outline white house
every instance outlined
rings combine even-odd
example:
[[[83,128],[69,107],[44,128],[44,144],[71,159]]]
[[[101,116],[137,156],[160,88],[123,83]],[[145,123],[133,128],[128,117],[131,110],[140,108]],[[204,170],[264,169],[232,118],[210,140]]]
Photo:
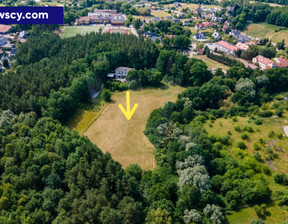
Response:
[[[116,78],[122,79],[120,78],[126,78],[127,75],[129,71],[133,69],[134,68],[124,67],[119,67],[115,69],[115,74]]]

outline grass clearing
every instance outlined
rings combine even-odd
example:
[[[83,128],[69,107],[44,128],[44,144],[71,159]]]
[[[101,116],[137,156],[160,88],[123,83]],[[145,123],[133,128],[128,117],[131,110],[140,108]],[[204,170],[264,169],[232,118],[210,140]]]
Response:
[[[78,35],[76,34],[84,35],[91,32],[98,32],[99,30],[102,26],[97,25],[93,26],[95,25],[91,26],[67,26],[65,27],[62,35],[61,38],[67,38],[72,37]]]
[[[288,29],[287,28],[273,25],[265,23],[253,23],[249,25],[248,25],[244,33],[251,36],[263,39],[264,38],[268,38],[272,40],[272,42],[276,43],[283,40],[284,39],[287,44],[288,42],[288,30],[282,30],[278,32],[276,32],[274,31],[280,28]]]
[[[133,163],[137,163],[145,170],[156,168],[154,153],[155,148],[146,137],[143,132],[145,129],[146,123],[149,116],[152,111],[162,106],[169,101],[175,102],[178,94],[182,92],[184,88],[177,86],[164,85],[164,88],[147,88],[135,91],[130,90],[131,102],[131,108],[136,103],[138,103],[138,107],[132,118],[128,121],[119,109],[118,104],[122,104],[126,108],[126,95],[125,91],[116,93],[112,95],[112,102],[108,104],[101,114],[84,133],[84,134],[104,152],[109,152],[116,161],[120,162],[124,168]]]
[[[200,59],[206,63],[209,68],[221,68],[223,70],[228,70],[230,67],[221,63],[218,62],[209,58],[205,55],[196,55],[192,57],[194,57]]]
[[[156,11],[151,11],[151,15],[155,16],[156,17],[165,18],[169,16],[171,16],[171,14],[163,10],[156,10],[158,11],[154,10]]]

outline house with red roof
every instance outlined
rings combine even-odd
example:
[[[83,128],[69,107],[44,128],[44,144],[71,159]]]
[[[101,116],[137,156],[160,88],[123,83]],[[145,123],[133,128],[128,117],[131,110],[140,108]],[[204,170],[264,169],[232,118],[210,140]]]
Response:
[[[276,67],[276,63],[271,60],[270,59],[265,57],[261,55],[258,55],[258,56],[252,59],[252,61],[254,64],[258,63],[260,68],[260,70],[265,70],[270,68],[274,68]]]
[[[215,45],[218,50],[223,52],[229,55],[235,55],[235,53],[238,49],[239,48],[234,45],[228,42],[222,40],[218,42]]]
[[[12,27],[12,26],[1,24],[0,25],[0,34],[5,34],[9,33]]]
[[[284,68],[288,67],[288,63],[287,59],[282,56],[279,57],[275,58],[274,59],[274,60],[276,64],[277,67],[281,67]]]
[[[243,43],[239,42],[236,44],[236,48],[237,46],[240,50],[245,51],[249,49],[249,46]]]
[[[195,26],[195,29],[198,30],[205,30],[206,29],[204,24],[202,23],[197,22]]]

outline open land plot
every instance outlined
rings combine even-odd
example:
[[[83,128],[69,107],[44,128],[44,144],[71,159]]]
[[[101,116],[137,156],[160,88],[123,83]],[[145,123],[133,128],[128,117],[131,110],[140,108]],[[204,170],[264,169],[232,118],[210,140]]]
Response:
[[[272,40],[272,42],[276,43],[284,39],[287,44],[288,42],[288,30],[281,30],[277,32],[274,31],[280,28],[282,28],[286,29],[286,28],[273,25],[265,23],[253,23],[249,25],[248,25],[246,30],[243,32],[246,33],[248,35],[259,38],[263,39],[264,38],[268,38]]]
[[[268,165],[271,169],[272,175],[263,175],[269,184],[270,189],[274,192],[277,190],[287,191],[288,187],[274,183],[273,174],[276,172],[280,172],[287,173],[288,167],[288,145],[287,147],[288,137],[278,137],[281,134],[285,136],[283,127],[288,125],[288,114],[286,111],[281,118],[273,117],[275,118],[260,118],[264,124],[256,125],[254,120],[245,117],[227,118],[229,119],[222,118],[214,120],[216,121],[204,123],[205,130],[210,134],[218,136],[230,136],[232,141],[232,147],[229,148],[230,155],[240,163],[242,163],[245,156],[252,155],[257,152],[260,154],[263,160],[263,165]],[[254,210],[253,207],[249,207],[246,205],[237,211],[226,217],[230,224],[236,224],[249,223],[253,220],[259,219]],[[287,213],[283,207],[277,205],[277,203],[271,202],[267,204],[269,212],[264,221],[268,224],[281,223],[285,221],[285,213]],[[238,151],[235,146],[235,142],[240,139],[243,132],[247,133],[250,139],[243,140],[248,149]],[[278,154],[279,158],[267,162],[266,159],[268,155],[266,148],[271,147],[274,152]],[[249,133],[244,131],[240,132],[235,130],[236,125],[242,129],[246,126],[253,127],[254,132]],[[253,147],[253,143],[257,143],[260,145],[260,149],[256,151]],[[265,145],[261,145],[259,142],[260,137],[265,141]],[[269,137],[270,131],[274,131],[274,135]]]
[[[165,18],[169,16],[171,16],[171,14],[163,10],[153,10],[155,11],[151,11],[151,15],[155,16],[156,17]]]
[[[72,37],[78,35],[76,34],[84,35],[90,32],[98,32],[101,27],[104,27],[100,25],[94,25],[92,26],[66,26],[61,37],[63,38],[67,38]]]
[[[209,58],[205,55],[196,55],[192,57],[194,57],[200,59],[206,63],[209,68],[221,68],[223,70],[228,70],[230,67],[221,63],[218,62]]]
[[[155,162],[154,147],[143,133],[145,129],[146,123],[149,116],[152,111],[162,106],[169,101],[175,102],[178,94],[182,92],[184,88],[177,86],[170,86],[166,85],[162,88],[147,88],[136,91],[130,91],[131,101],[131,108],[136,103],[138,103],[138,107],[132,118],[128,121],[119,109],[118,104],[122,104],[126,109],[126,99],[125,91],[116,93],[112,95],[112,102],[108,104],[99,117],[84,133],[84,134],[104,152],[109,152],[116,161],[120,162],[124,168],[133,163],[137,163],[145,170],[152,169],[156,166]]]

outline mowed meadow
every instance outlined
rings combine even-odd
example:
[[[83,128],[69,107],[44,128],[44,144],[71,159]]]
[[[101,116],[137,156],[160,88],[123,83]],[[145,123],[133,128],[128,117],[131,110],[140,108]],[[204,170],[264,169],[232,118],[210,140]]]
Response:
[[[120,92],[112,94],[111,103],[108,104],[97,119],[87,128],[84,134],[104,152],[108,152],[112,155],[113,159],[119,162],[124,168],[133,163],[139,164],[144,170],[153,169],[156,167],[154,155],[154,147],[144,134],[146,123],[149,116],[152,111],[162,106],[168,101],[175,102],[178,94],[182,92],[184,88],[177,86],[165,85],[161,88],[147,88],[134,91],[130,89],[131,104],[131,108],[137,103],[138,107],[131,119],[128,121],[120,110],[118,105],[122,104],[126,110],[126,91]]]
[[[249,25],[248,25],[244,33],[253,37],[262,38],[268,38],[272,40],[272,42],[276,43],[281,41],[284,39],[286,44],[287,42],[288,44],[288,29],[284,27],[277,26],[265,23],[253,23]],[[284,30],[279,30],[280,28]]]

